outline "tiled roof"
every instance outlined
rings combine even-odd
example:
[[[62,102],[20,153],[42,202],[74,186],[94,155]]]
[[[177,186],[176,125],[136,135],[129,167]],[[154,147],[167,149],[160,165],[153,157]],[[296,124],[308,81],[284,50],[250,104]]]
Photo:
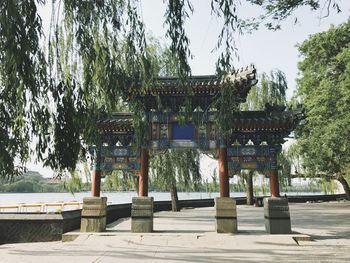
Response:
[[[256,76],[256,71],[254,67],[248,67],[245,69],[241,69],[236,71],[229,75],[223,80],[219,80],[217,76],[213,75],[191,76],[186,80],[185,85],[190,86],[194,94],[210,94],[219,92],[222,87],[225,79],[226,80],[230,81],[233,88],[237,89],[237,94],[243,93],[244,91],[257,83]],[[141,95],[145,95],[156,94],[160,95],[183,94],[187,94],[185,89],[180,87],[184,85],[178,78],[170,77],[159,77],[153,84],[142,93],[139,85],[134,85],[130,88],[130,92],[134,94]]]
[[[219,80],[217,75],[191,76],[183,82],[177,78],[169,77],[160,77],[147,87],[143,87],[139,84],[132,84],[126,91],[126,100],[132,100],[137,99],[143,103],[147,110],[154,109],[158,109],[159,104],[166,108],[166,107],[171,108],[174,112],[180,111],[178,107],[184,103],[185,99],[189,99],[192,103],[193,108],[200,107],[205,110],[213,101],[213,98],[221,91],[224,85],[228,85],[234,89],[234,93],[238,101],[244,101],[251,87],[257,83],[256,75],[256,71],[254,67],[246,67],[248,68],[236,71]],[[157,96],[159,100],[156,99]]]
[[[263,131],[294,130],[299,121],[304,118],[304,112],[300,109],[295,110],[288,110],[280,112],[254,111],[244,111],[237,113],[237,117],[234,118],[232,125],[234,131]]]
[[[294,109],[296,110],[272,111],[243,111],[236,113],[232,123],[232,132],[238,132],[279,131],[292,131],[300,121],[305,117],[302,109]],[[103,133],[110,133],[114,132],[125,133],[131,133],[134,131],[133,124],[133,113],[115,113],[109,118],[99,121],[97,124],[98,129]]]
[[[97,122],[97,128],[103,133],[111,133],[116,132],[125,133],[129,133],[134,131],[133,124],[133,113],[113,113],[111,117],[109,118],[104,119]]]

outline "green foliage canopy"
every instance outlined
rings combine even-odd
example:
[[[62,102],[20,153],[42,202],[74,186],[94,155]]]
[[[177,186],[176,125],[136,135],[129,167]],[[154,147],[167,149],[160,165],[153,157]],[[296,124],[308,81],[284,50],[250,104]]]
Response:
[[[273,70],[269,74],[263,73],[259,76],[259,80],[258,84],[253,87],[247,97],[247,101],[241,105],[241,110],[246,110],[257,111],[264,110],[267,104],[271,105],[280,106],[287,106],[286,92],[288,87],[286,77],[282,71],[278,70]],[[289,182],[286,179],[290,178],[291,164],[290,158],[288,157],[286,152],[282,151],[278,155],[279,179],[283,188],[285,184],[286,185],[285,181]]]
[[[23,166],[33,150],[39,161],[57,170],[73,170],[80,157],[85,157],[85,145],[99,143],[94,123],[102,115],[98,109],[104,106],[108,112],[113,111],[125,88],[134,83],[142,83],[142,89],[146,87],[155,76],[154,58],[148,53],[144,26],[138,7],[139,2],[134,0],[79,1],[71,0],[53,1],[53,9],[49,36],[43,41],[43,23],[38,13],[38,6],[48,3],[44,0],[7,0],[0,2],[0,169],[0,176],[11,176],[22,172]],[[177,59],[177,75],[184,80],[190,73],[188,59],[190,55],[189,40],[184,29],[184,23],[192,12],[191,0],[174,0],[166,2],[165,24],[170,41],[172,55]],[[224,51],[218,60],[218,73],[232,70],[234,45],[233,33],[241,30],[244,25],[237,15],[239,4],[233,0],[212,0],[211,4],[214,16],[223,18],[223,27],[218,39],[218,47],[225,45]],[[264,18],[252,21],[257,25],[272,15],[272,21],[279,21],[290,15],[297,6],[307,5],[315,9],[319,8],[323,2],[336,4],[335,0],[316,1],[304,0],[282,1],[283,0],[256,1],[248,0],[253,4],[263,6]],[[130,107],[135,113],[135,127],[142,132],[143,108],[135,102]],[[34,149],[30,148],[32,140],[36,143]]]
[[[151,164],[150,168],[151,172],[151,183],[155,188],[163,190],[169,190],[177,185],[181,189],[191,190],[197,191],[201,184],[201,180],[202,180],[199,168],[199,153],[194,150],[167,150],[166,152],[155,155],[153,157],[151,160]]]
[[[349,109],[350,101],[350,21],[335,27],[331,27],[328,31],[313,35],[299,46],[299,50],[303,57],[303,61],[299,63],[300,76],[298,83],[298,95],[302,103],[306,109],[307,119],[307,123],[300,128],[297,132],[299,151],[302,156],[305,172],[309,174],[318,174],[323,173],[327,175],[346,174],[349,169],[350,157],[350,113]]]
[[[284,106],[286,106],[287,102],[286,97],[286,91],[288,87],[286,77],[284,73],[280,70],[276,70],[269,73],[263,73],[259,76],[259,80],[258,84],[254,86],[248,94],[246,102],[241,105],[241,110],[250,110],[252,111],[265,110],[266,104]]]

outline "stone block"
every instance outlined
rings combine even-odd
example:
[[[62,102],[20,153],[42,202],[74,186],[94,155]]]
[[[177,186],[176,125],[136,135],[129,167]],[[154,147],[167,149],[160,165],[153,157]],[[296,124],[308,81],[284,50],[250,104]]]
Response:
[[[215,198],[216,221],[216,229],[217,233],[237,233],[237,220],[236,201],[231,198],[225,197],[223,198]]]
[[[153,210],[153,208],[151,204],[141,204],[143,205],[137,204],[132,204],[132,208],[135,210]]]
[[[83,206],[86,205],[97,205],[106,206],[107,202],[107,197],[84,197],[83,200]]]
[[[146,233],[153,232],[153,197],[135,197],[132,199],[131,218],[131,231],[135,233]]]
[[[106,217],[102,217],[98,218],[82,218],[81,223],[81,232],[101,232],[105,231],[106,225]]]
[[[154,207],[153,206],[153,197],[133,197],[132,200],[132,205],[145,205]]]
[[[149,233],[153,232],[153,218],[132,218],[131,227],[131,231],[134,233]]]
[[[216,224],[216,229],[217,233],[236,233],[238,232],[237,227],[237,220],[231,219],[218,219],[217,217]]]
[[[133,209],[131,212],[131,217],[142,217],[153,218],[153,211],[149,209],[150,210],[137,210]]]
[[[264,198],[264,210],[265,226],[267,233],[272,234],[291,234],[291,225],[289,209],[288,200],[284,198]]]
[[[85,197],[83,200],[83,206],[82,213],[81,226],[80,231],[83,232],[102,232],[105,230],[106,226],[106,218],[107,202],[107,198],[105,197]]]
[[[232,198],[228,197],[219,197],[215,198],[215,206],[216,210],[227,209],[231,209],[236,205],[236,201]]]
[[[101,217],[106,216],[106,208],[100,207],[98,208],[92,208],[94,209],[88,208],[83,209],[85,208],[83,208],[82,212],[82,216],[85,217]]]

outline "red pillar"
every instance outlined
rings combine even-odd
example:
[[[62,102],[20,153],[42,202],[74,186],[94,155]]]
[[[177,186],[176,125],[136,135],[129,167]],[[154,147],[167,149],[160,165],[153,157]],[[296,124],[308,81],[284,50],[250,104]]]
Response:
[[[101,171],[97,170],[93,170],[92,172],[92,176],[91,181],[92,182],[91,187],[92,196],[95,197],[100,197],[100,193],[101,177]]]
[[[219,151],[219,171],[220,191],[220,197],[228,197],[230,196],[229,183],[228,169],[227,162],[227,149],[225,148],[220,148]]]
[[[139,180],[139,191],[138,195],[141,197],[144,196],[148,196],[148,177],[149,159],[149,153],[147,149],[141,149],[141,156],[140,160],[141,162],[141,166]]]
[[[277,169],[275,170],[270,170],[268,171],[270,179],[270,191],[271,197],[278,197],[280,196],[279,187],[278,175],[278,171]]]

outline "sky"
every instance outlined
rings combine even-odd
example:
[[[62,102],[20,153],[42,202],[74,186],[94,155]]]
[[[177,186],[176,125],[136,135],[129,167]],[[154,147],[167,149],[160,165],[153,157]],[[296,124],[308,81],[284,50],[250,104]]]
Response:
[[[237,67],[244,67],[254,63],[258,73],[267,72],[276,69],[280,69],[286,74],[289,85],[288,96],[290,97],[295,89],[295,80],[297,76],[297,62],[300,61],[296,45],[303,42],[312,34],[328,30],[331,24],[337,25],[344,22],[349,18],[350,10],[350,1],[344,0],[341,3],[342,13],[338,14],[332,12],[330,16],[326,18],[320,19],[321,15],[325,16],[325,12],[316,11],[312,11],[308,8],[301,8],[292,16],[282,23],[282,30],[274,32],[267,30],[263,27],[251,34],[237,35],[236,39],[239,57],[234,65]],[[218,52],[211,52],[215,47],[218,35],[221,29],[222,21],[212,16],[211,17],[210,1],[198,0],[190,0],[194,8],[194,13],[188,20],[186,24],[186,32],[190,39],[190,48],[194,57],[190,62],[193,75],[211,74],[215,74],[215,65],[218,56]],[[152,35],[166,42],[165,35],[166,29],[163,23],[163,18],[165,10],[164,5],[162,0],[142,0],[141,10],[146,28],[150,29]],[[238,9],[240,17],[249,17],[256,16],[261,13],[260,8],[254,7],[244,1],[241,1],[243,5]],[[295,17],[299,19],[295,25]]]
[[[345,22],[349,19],[350,9],[350,0],[340,0],[341,14],[336,14],[334,10],[328,17],[320,18],[325,15],[325,11],[312,11],[308,8],[304,7],[297,10],[294,15],[286,19],[282,24],[282,29],[276,32],[267,30],[263,27],[251,34],[237,35],[236,40],[239,56],[234,64],[236,68],[243,67],[254,63],[258,73],[269,72],[276,69],[282,70],[286,75],[289,87],[287,93],[289,99],[292,95],[296,88],[296,79],[298,75],[297,63],[303,59],[300,57],[296,46],[304,41],[311,35],[320,32],[328,30],[331,25],[336,25]],[[186,32],[190,40],[190,49],[194,57],[190,62],[193,75],[198,75],[215,74],[215,65],[219,53],[214,51],[217,39],[221,29],[222,21],[216,18],[211,15],[210,1],[200,0],[190,0],[194,8],[194,12],[186,22]],[[138,8],[145,24],[147,32],[162,43],[168,42],[165,36],[166,30],[164,23],[164,18],[165,8],[163,0],[142,0]],[[253,7],[248,4],[246,4],[238,8],[240,17],[247,17],[256,16],[261,13],[259,8]],[[205,176],[209,176],[217,166],[217,162],[211,161],[206,157],[201,163],[201,171]],[[44,24],[44,32],[48,32],[51,14],[51,6],[38,9]],[[40,164],[28,163],[28,169],[38,171],[46,176],[52,176],[53,172],[50,169],[44,168]],[[295,17],[299,18],[295,24]],[[242,0],[242,4],[246,2]]]

